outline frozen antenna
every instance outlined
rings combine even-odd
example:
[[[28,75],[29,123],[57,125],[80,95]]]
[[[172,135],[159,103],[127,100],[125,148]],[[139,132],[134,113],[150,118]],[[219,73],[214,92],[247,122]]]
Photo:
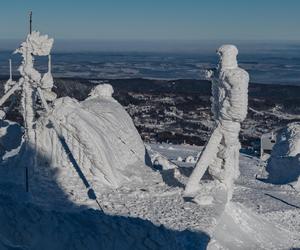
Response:
[[[30,11],[29,14],[29,20],[30,18],[29,25],[29,30],[31,35],[32,31],[32,11]]]

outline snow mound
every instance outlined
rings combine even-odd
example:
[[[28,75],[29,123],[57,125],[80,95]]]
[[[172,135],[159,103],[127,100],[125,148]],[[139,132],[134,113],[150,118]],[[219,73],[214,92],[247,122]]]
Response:
[[[237,203],[228,203],[225,208],[225,210],[213,234],[213,238],[208,247],[209,250],[218,249],[228,249],[232,250],[245,249],[285,249],[290,244],[291,240],[296,235],[292,235],[291,232],[285,229],[274,225],[253,212],[242,205]]]
[[[152,159],[153,163],[153,166],[157,169],[166,170],[173,169],[177,168],[177,166],[165,157],[160,154],[157,153],[153,158],[152,156],[153,160]]]
[[[300,182],[299,178],[300,174],[300,122],[290,124],[278,134],[277,142],[274,147],[272,152],[271,157],[266,168],[269,175],[267,180],[276,184],[283,184],[292,183],[296,186],[300,188]]]
[[[113,93],[114,93],[114,91],[111,85],[109,84],[103,84],[96,86],[91,92],[89,96],[92,98],[95,97],[99,96],[109,98],[111,98]]]
[[[194,156],[189,155],[189,156],[186,157],[185,160],[186,163],[196,163],[196,161],[194,157]]]
[[[76,100],[68,97],[57,99],[54,103],[54,107],[51,113],[47,116],[42,117],[37,123],[36,129],[37,147],[37,171],[43,170],[43,167],[59,170],[59,175],[67,177],[73,164],[70,160],[69,153],[71,153],[76,163],[89,180],[111,187],[117,187],[126,181],[131,181],[133,176],[140,177],[142,173],[139,173],[145,164],[147,157],[145,147],[130,117],[124,109],[111,95],[113,91],[112,87],[107,84],[95,87],[88,98],[81,103]],[[57,123],[64,141],[58,137],[51,123],[51,119]],[[66,144],[70,152],[65,148],[64,143]]]

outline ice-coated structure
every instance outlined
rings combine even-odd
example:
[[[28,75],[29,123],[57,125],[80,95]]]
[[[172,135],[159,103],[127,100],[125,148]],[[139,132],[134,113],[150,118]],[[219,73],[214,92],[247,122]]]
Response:
[[[24,166],[31,169],[30,174],[37,175],[45,173],[45,168],[49,172],[54,171],[58,173],[56,178],[66,179],[73,174],[72,170],[76,169],[77,173],[87,188],[90,188],[88,181],[97,182],[97,184],[112,187],[117,187],[127,180],[131,180],[135,177],[140,180],[142,175],[140,166],[145,166],[147,158],[145,147],[130,117],[120,104],[112,97],[113,89],[111,85],[105,84],[96,86],[85,101],[81,102],[68,97],[56,99],[56,95],[52,90],[54,82],[51,70],[51,51],[54,40],[35,31],[27,36],[26,41],[22,43],[15,53],[20,53],[23,58],[22,65],[18,68],[22,78],[16,83],[12,82],[11,76],[7,84],[6,94],[0,99],[0,106],[18,89],[22,89],[22,99],[21,103],[23,112],[25,132],[24,152],[21,161]],[[48,56],[48,71],[42,76],[34,67],[34,56]],[[44,112],[40,113],[40,118],[36,119],[37,99],[43,104]]]
[[[296,189],[300,191],[300,122],[295,122],[290,124],[285,128],[277,135],[277,141],[274,147],[270,158],[266,167],[268,174],[268,181],[277,184],[292,184]]]
[[[34,127],[35,117],[35,107],[36,93],[35,89],[39,89],[41,86],[42,75],[34,68],[34,56],[47,56],[50,54],[53,44],[54,40],[46,35],[41,35],[36,30],[27,36],[26,41],[22,43],[20,47],[14,53],[20,53],[23,58],[22,64],[19,68],[19,70],[21,77],[19,81],[19,85],[22,85],[22,98],[21,102],[23,110],[24,125],[26,132],[26,144],[27,150],[35,150],[35,141],[36,139]],[[34,158],[29,157],[28,165],[34,165]],[[39,98],[43,98],[40,94]]]
[[[89,97],[85,100],[81,102],[68,97],[58,99],[54,102],[54,106],[50,113],[42,117],[37,123],[36,129],[37,145],[37,168],[41,168],[46,158],[48,162],[46,164],[50,168],[59,169],[62,176],[67,175],[73,167],[63,146],[60,142],[56,132],[49,123],[49,120],[55,120],[59,127],[61,135],[63,136],[78,165],[89,180],[96,181],[98,185],[102,185],[113,187],[117,187],[126,181],[132,180],[132,176],[140,176],[139,170],[145,165],[146,155],[145,147],[130,117],[124,109],[112,96],[113,90],[112,86],[108,84],[96,86],[91,92]]]
[[[54,85],[54,80],[51,71],[51,56],[49,53],[48,58],[48,72],[44,74],[44,75],[41,80],[40,85],[41,90],[42,88],[43,94],[44,96],[47,101],[53,101],[56,99],[57,95],[53,92],[52,93],[52,89]]]
[[[225,185],[227,192],[228,201],[231,199],[233,188],[233,182],[239,175],[239,153],[240,145],[239,138],[240,124],[246,117],[247,113],[249,76],[247,72],[238,67],[237,59],[238,51],[234,45],[222,45],[217,51],[220,58],[216,72],[211,74],[212,82],[212,111],[215,122],[215,128],[205,148],[202,152],[194,170],[186,186],[185,192],[185,196],[195,196],[199,189],[199,182],[207,169],[213,179]]]
[[[9,73],[10,77],[9,78],[6,82],[4,86],[4,92],[7,93],[9,89],[11,89],[16,83],[17,82],[13,81],[12,76],[12,62],[10,58],[9,63]]]

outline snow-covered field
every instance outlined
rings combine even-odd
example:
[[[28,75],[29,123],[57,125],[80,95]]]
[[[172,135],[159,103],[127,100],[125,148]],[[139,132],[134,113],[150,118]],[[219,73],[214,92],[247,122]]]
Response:
[[[201,148],[194,146],[184,145],[152,144],[147,146],[151,156],[159,154],[175,163],[180,167],[171,169],[165,168],[154,171],[149,167],[145,167],[143,183],[132,181],[115,190],[105,189],[94,181],[93,186],[103,211],[102,213],[95,201],[89,199],[84,188],[80,186],[80,179],[71,168],[69,176],[65,176],[64,183],[73,192],[65,193],[54,178],[49,186],[42,186],[48,183],[31,182],[32,193],[26,194],[24,188],[24,169],[18,166],[17,161],[9,167],[3,164],[0,169],[0,219],[1,223],[0,232],[0,249],[206,249],[208,243],[210,249],[217,249],[221,246],[230,249],[290,249],[300,247],[300,195],[289,186],[277,186],[265,183],[256,179],[256,175],[261,173],[261,167],[259,159],[244,155],[240,156],[240,163],[241,175],[235,188],[232,202],[225,209],[219,199],[211,205],[201,206],[193,202],[185,201],[182,197],[183,187],[194,164],[181,161],[180,156],[183,160],[191,156],[196,157]]]

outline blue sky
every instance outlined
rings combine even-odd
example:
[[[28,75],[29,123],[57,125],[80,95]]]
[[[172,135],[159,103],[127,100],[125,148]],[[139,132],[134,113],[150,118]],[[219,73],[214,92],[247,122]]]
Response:
[[[226,39],[249,40],[300,40],[300,0],[294,0],[207,0],[203,1],[199,0],[47,0],[2,0],[0,12],[0,39],[7,38],[23,38],[27,31],[27,16],[30,9],[34,11],[34,28],[57,38],[70,39],[137,40],[222,40]]]

